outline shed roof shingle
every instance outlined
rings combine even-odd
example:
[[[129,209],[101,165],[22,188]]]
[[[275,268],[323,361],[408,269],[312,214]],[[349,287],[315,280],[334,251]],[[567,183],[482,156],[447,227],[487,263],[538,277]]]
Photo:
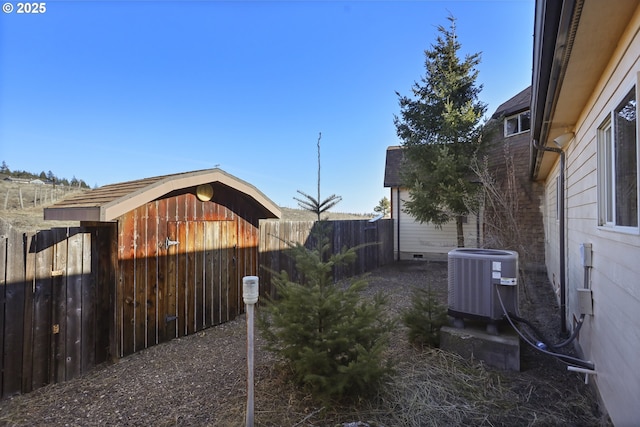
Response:
[[[404,162],[404,149],[400,146],[388,146],[386,153],[386,158],[384,182],[384,187],[400,187],[402,182],[400,174],[400,170],[403,162]]]
[[[281,217],[280,208],[276,205],[254,186],[231,175],[218,168],[147,178],[108,185],[70,197],[44,209],[45,220],[111,221],[123,214],[135,208],[165,195],[173,191],[196,186],[207,183],[214,183],[218,182],[245,194],[264,207],[271,217]]]
[[[507,116],[531,109],[530,108],[531,100],[531,86],[529,86],[516,95],[505,102],[498,107],[495,112],[492,116],[492,120],[501,116]]]

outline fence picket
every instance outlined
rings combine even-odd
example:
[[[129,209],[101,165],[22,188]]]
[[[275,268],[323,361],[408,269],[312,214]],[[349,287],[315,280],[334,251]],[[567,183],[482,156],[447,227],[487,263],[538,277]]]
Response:
[[[7,246],[5,269],[6,279],[4,289],[5,302],[4,318],[10,320],[4,324],[3,357],[3,386],[2,395],[6,396],[20,392],[22,385],[22,373],[24,317],[25,287],[24,243],[22,234],[11,231]]]
[[[50,355],[52,331],[52,299],[53,283],[52,279],[53,259],[53,234],[49,231],[42,231],[37,233],[32,245],[29,249],[29,254],[35,257],[35,278],[33,352],[32,383],[32,388],[36,389],[49,383],[51,374],[51,361]]]
[[[364,220],[356,220],[330,221],[326,224],[331,230],[330,240],[332,251],[336,252],[344,247],[348,248],[361,245],[367,245],[357,250],[358,259],[352,265],[334,269],[334,280],[339,280],[367,272],[393,261],[393,232],[392,219],[371,222]],[[292,244],[302,244],[309,248],[315,246],[315,239],[311,236],[312,228],[318,225],[313,221],[285,221],[263,220],[260,224],[260,242],[259,251],[261,283],[264,283],[262,291],[267,295],[274,296],[271,281],[274,273],[279,273],[284,270],[292,280],[299,280],[299,275],[293,261],[286,253]]]
[[[36,267],[35,254],[30,253],[28,249],[33,245],[36,237],[34,234],[24,234],[24,240],[26,261],[25,276],[25,293],[24,316],[24,321],[22,377],[22,390],[30,390],[33,379],[33,347],[34,341],[33,336],[35,331],[34,322],[35,314],[34,310]]]

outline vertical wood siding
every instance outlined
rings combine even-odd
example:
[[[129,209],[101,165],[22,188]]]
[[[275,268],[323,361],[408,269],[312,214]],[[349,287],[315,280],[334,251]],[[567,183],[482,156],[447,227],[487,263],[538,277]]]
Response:
[[[167,340],[192,334],[205,328],[233,319],[244,310],[241,291],[241,276],[258,274],[258,213],[253,205],[230,192],[222,190],[225,203],[199,201],[192,193],[176,194],[138,207],[119,218],[117,303],[119,316],[117,326],[121,338],[117,354],[121,357]]]
[[[18,233],[0,221],[0,397],[30,391],[46,384],[69,380],[80,375],[111,357],[121,357],[170,339],[190,334],[233,319],[244,310],[240,279],[245,275],[256,275],[258,271],[259,218],[265,215],[263,208],[239,193],[222,185],[215,189],[217,201],[201,202],[190,192],[177,192],[139,207],[123,215],[115,223],[86,223],[83,227],[47,230],[33,234]],[[175,245],[167,245],[167,240],[180,242]]]

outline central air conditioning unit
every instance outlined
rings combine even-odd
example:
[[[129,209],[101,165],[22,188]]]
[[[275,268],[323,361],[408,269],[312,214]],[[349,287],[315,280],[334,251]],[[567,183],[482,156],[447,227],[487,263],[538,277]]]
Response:
[[[496,292],[500,292],[500,297],[507,312],[519,315],[518,308],[518,288],[517,284],[518,268],[518,252],[504,250],[465,248],[458,248],[448,252],[448,314],[456,319],[456,326],[464,325],[463,318],[493,322],[503,319],[504,311]]]

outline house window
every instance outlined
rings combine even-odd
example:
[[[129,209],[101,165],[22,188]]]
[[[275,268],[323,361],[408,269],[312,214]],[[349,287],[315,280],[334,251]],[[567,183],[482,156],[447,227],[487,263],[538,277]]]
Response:
[[[530,111],[526,111],[506,118],[504,124],[504,129],[505,137],[523,132],[530,130]]]
[[[598,197],[599,225],[615,227],[638,227],[638,174],[636,114],[637,114],[635,86],[625,97],[611,114],[598,129]]]

